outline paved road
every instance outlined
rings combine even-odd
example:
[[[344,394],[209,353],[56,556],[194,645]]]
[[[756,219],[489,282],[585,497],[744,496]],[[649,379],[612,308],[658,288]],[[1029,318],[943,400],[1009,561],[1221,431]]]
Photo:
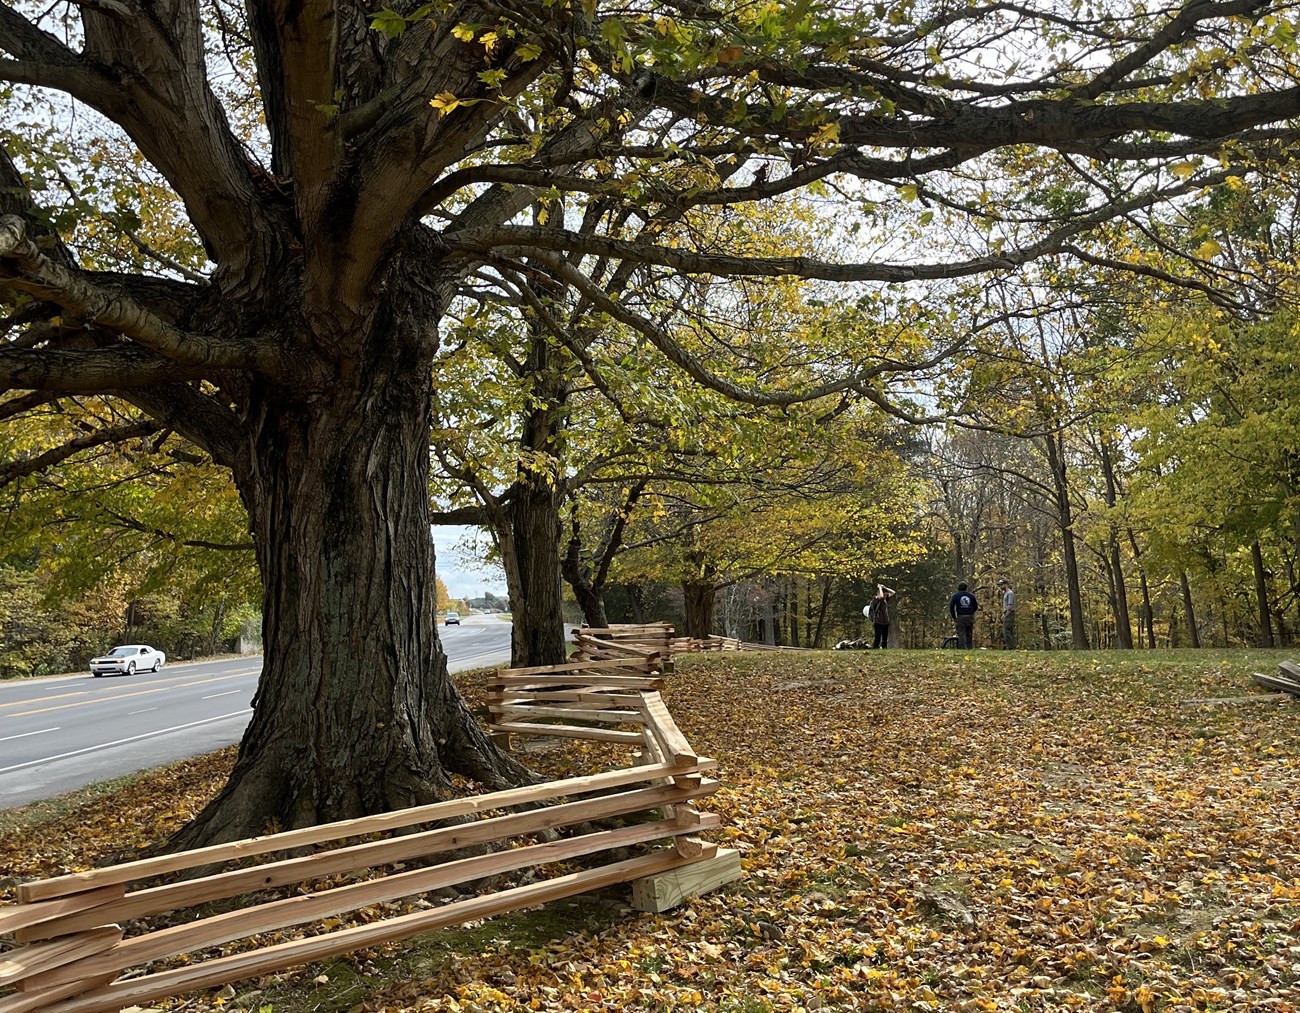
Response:
[[[166,666],[161,672],[95,679],[90,674],[0,682],[0,810],[50,797],[90,784],[208,752],[239,741],[251,715],[250,705],[261,670],[260,656]],[[452,671],[509,663],[511,626],[494,616],[467,616],[461,626],[440,628]]]

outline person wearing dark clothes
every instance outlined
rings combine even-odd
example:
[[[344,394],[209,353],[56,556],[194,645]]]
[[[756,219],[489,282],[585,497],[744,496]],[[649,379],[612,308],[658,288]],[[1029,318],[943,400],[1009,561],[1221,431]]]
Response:
[[[975,595],[967,590],[967,583],[960,582],[955,593],[950,597],[949,612],[956,625],[957,645],[959,649],[969,649],[973,647],[973,630],[975,615],[979,608]]]
[[[868,608],[867,613],[873,624],[874,630],[873,649],[878,648],[882,649],[887,648],[889,639],[890,621],[888,600],[896,593],[893,589],[886,588],[883,584],[877,584],[877,594]]]

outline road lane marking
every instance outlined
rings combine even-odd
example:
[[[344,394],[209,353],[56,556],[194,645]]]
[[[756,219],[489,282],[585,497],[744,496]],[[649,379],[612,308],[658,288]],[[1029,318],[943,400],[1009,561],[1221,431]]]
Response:
[[[201,726],[251,713],[251,708],[246,708],[240,711],[138,735],[31,761],[0,769],[0,775],[19,770],[129,743]]]
[[[82,691],[56,694],[24,700],[14,701],[4,703],[0,703],[0,707],[10,707],[25,706],[71,696],[79,696],[86,695],[89,691]]]
[[[59,726],[45,729],[24,733],[4,737],[0,737],[0,742],[13,740],[34,735],[37,735],[60,730]]]
[[[134,716],[140,714],[151,712],[158,710],[158,707],[154,707],[127,713],[129,717],[130,716]]]
[[[231,695],[243,692],[242,690],[232,690],[221,693],[204,696],[201,697],[201,700],[207,700],[229,695]]]
[[[121,693],[95,697],[91,700],[58,705],[10,714],[5,717],[31,716],[35,714],[93,704],[100,705],[105,702],[112,702],[133,697],[171,691],[191,686],[208,685],[229,679],[246,677],[249,673],[243,672],[221,676],[201,679],[177,685],[158,686],[133,692]]]

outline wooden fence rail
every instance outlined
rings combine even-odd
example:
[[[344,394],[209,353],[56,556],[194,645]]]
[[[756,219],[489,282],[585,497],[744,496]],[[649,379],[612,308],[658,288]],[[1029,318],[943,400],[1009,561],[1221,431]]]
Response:
[[[636,762],[627,767],[178,853],[19,885],[17,904],[0,907],[0,930],[20,945],[0,955],[0,986],[17,990],[0,998],[0,1013],[99,1013],[225,983],[622,882],[646,881],[650,908],[661,911],[685,890],[697,892],[737,877],[740,860],[697,837],[720,821],[693,804],[717,791],[714,760],[698,756],[675,724],[658,691],[664,686],[657,654],[499,672],[489,683],[491,728],[500,735],[545,735],[624,743],[637,749]],[[225,955],[203,954],[231,941],[325,921],[342,914],[496,876],[657,842],[672,844],[633,857],[454,902]],[[206,906],[189,920],[150,929],[147,918],[238,898],[242,902],[213,914]],[[709,867],[680,889],[656,878],[688,866]],[[387,870],[342,886],[318,881],[368,870]],[[298,883],[316,884],[287,896],[265,898],[264,892]],[[201,869],[198,877],[159,883],[160,876]],[[181,953],[190,959],[180,966],[153,966]]]

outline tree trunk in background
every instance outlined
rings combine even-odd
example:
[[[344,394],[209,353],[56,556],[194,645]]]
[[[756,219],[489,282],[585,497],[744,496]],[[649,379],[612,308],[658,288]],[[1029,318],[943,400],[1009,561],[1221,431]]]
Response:
[[[559,550],[561,530],[560,516],[554,490],[520,481],[507,506],[509,521],[509,560],[502,559],[507,574],[513,621],[512,648],[512,667],[528,667],[563,663],[566,656],[562,587]],[[506,556],[506,545],[502,543],[502,556]]]
[[[1113,522],[1109,526],[1107,534],[1107,547],[1113,579],[1115,614],[1118,648],[1130,651],[1134,646],[1127,591],[1117,528]],[[1110,445],[1104,437],[1100,442],[1100,455],[1105,485],[1105,501],[1112,510],[1117,506],[1119,496]]]
[[[1070,617],[1072,649],[1087,650],[1089,645],[1082,602],[1081,586],[1073,528],[1072,507],[1068,485],[1066,465],[1059,436],[1049,434],[1043,440],[1053,481],[1053,495],[1058,524],[1062,537],[1062,555],[1067,583]]]
[[[633,614],[634,623],[641,624],[646,623],[645,590],[642,584],[628,585],[628,595]]]
[[[1131,528],[1126,528],[1127,536],[1134,559],[1138,569],[1142,599],[1142,611],[1139,625],[1146,630],[1147,648],[1154,650],[1156,646],[1156,640],[1154,628],[1154,616],[1147,576],[1141,553],[1134,533]]]
[[[1259,541],[1257,539],[1252,542],[1251,553],[1254,577],[1258,622],[1258,646],[1271,648],[1275,646],[1275,642],[1269,601],[1267,577]]]
[[[683,581],[684,607],[687,637],[703,638],[711,635],[712,631],[717,590],[714,584],[708,581]]]
[[[1190,584],[1185,570],[1180,570],[1179,575],[1181,592],[1185,615],[1186,615],[1189,644],[1192,648],[1200,648],[1201,644]]]
[[[354,371],[354,389],[337,383],[328,402],[305,403],[288,390],[266,389],[257,398],[248,465],[235,476],[250,517],[264,589],[264,668],[234,770],[226,787],[171,843],[182,848],[259,835],[271,824],[287,829],[428,803],[454,794],[448,772],[459,772],[493,789],[520,783],[531,776],[490,742],[449,677],[437,632],[434,557],[428,508],[428,364],[403,361],[403,342],[380,335],[369,345],[373,360]]]
[[[594,574],[584,558],[580,532],[576,519],[571,526],[571,536],[560,564],[562,576],[569,585],[582,612],[585,624],[595,628],[604,628],[609,626],[603,596],[603,586],[597,588]]]
[[[811,639],[811,646],[819,649],[823,647],[823,638],[828,607],[834,578],[828,577],[823,579],[821,599],[821,604],[818,612],[816,628]]]

